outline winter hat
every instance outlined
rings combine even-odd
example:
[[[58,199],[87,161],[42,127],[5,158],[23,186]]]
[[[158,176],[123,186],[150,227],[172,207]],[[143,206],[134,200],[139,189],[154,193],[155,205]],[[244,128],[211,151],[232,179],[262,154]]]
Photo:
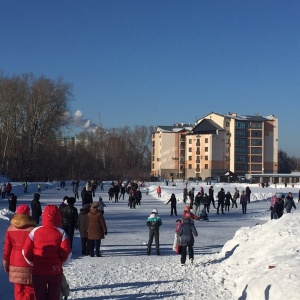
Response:
[[[40,194],[39,193],[35,193],[34,196],[34,200],[39,200],[40,198]]]
[[[70,204],[75,204],[76,200],[74,197],[70,197],[67,199],[67,203]]]
[[[91,204],[91,208],[98,208],[99,207],[99,203],[98,202],[94,202]]]
[[[185,211],[190,211],[190,206],[186,206],[185,209]]]
[[[44,210],[43,214],[42,215],[42,224],[43,226],[47,225],[51,225],[56,227],[60,227],[61,226],[61,222],[62,220],[60,211],[57,206],[53,205],[47,205]]]
[[[29,206],[25,204],[21,204],[21,206],[20,204],[16,210],[16,213],[30,215],[30,208]]]
[[[152,213],[157,214],[158,212],[156,208],[152,210]]]

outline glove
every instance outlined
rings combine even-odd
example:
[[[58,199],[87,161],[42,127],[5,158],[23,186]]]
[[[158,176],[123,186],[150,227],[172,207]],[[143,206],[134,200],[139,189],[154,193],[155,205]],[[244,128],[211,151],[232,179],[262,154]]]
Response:
[[[107,232],[103,233],[106,235],[107,235]]]
[[[9,264],[8,263],[4,263],[4,266],[3,264],[5,272],[9,273]]]

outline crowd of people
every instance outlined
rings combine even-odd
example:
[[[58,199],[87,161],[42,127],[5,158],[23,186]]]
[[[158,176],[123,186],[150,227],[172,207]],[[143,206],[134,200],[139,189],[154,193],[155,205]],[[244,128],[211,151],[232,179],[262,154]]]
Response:
[[[100,182],[89,181],[82,189],[81,194],[82,206],[79,210],[74,206],[79,197],[79,181],[72,183],[74,196],[64,196],[59,207],[52,205],[46,205],[43,212],[40,201],[40,193],[34,193],[30,206],[23,204],[17,206],[17,197],[10,191],[8,196],[7,191],[4,197],[8,197],[9,210],[14,212],[10,225],[6,233],[3,255],[3,267],[9,274],[9,281],[14,283],[14,299],[45,300],[67,299],[69,292],[69,286],[63,274],[63,264],[69,261],[72,253],[74,231],[79,230],[81,242],[81,255],[101,257],[101,241],[107,235],[108,231],[104,215],[106,205],[101,197],[94,201],[96,189],[100,187],[100,191],[104,193],[104,187]],[[240,193],[236,187],[233,194],[223,188],[215,192],[212,185],[205,194],[203,187],[199,187],[199,192],[196,193],[194,186],[189,192],[185,186],[183,192],[183,201],[186,205],[180,219],[176,219],[176,224],[174,244],[174,249],[180,256],[181,265],[186,265],[187,252],[189,256],[189,263],[192,264],[194,259],[194,240],[198,234],[194,222],[198,220],[208,221],[211,206],[216,209],[217,214],[224,214],[234,208],[241,206],[243,215],[247,213],[247,204],[251,202],[251,191],[248,187]],[[141,182],[131,182],[112,182],[107,192],[109,201],[116,203],[127,199],[130,210],[140,206],[142,198],[141,188],[145,185]],[[160,255],[159,230],[162,225],[162,220],[158,214],[158,210],[154,208],[145,223],[149,228],[149,239],[147,245],[147,254],[150,255],[153,241],[154,239],[156,255]],[[270,202],[271,219],[276,219],[282,217],[285,208],[287,213],[297,208],[291,192],[287,196],[274,194]],[[177,205],[178,200],[173,192],[166,204],[171,206],[170,216],[178,216]],[[156,191],[159,199],[161,197],[162,189],[159,185]],[[41,219],[43,224],[39,225]]]

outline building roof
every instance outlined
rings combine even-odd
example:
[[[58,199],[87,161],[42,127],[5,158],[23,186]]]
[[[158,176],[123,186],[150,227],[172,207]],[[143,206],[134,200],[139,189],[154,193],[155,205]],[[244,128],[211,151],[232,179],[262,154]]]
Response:
[[[257,114],[253,116],[247,115],[238,115],[237,113],[233,113],[223,114],[212,112],[211,113],[203,117],[204,119],[213,114],[220,116],[221,116],[238,120],[243,121],[250,121],[263,122],[267,120],[274,120],[276,117],[272,114],[268,116],[261,116]]]
[[[204,119],[192,129],[193,134],[216,134],[217,131],[225,130],[223,128],[213,121],[209,119]]]
[[[178,123],[171,126],[157,126],[156,131],[165,132],[169,132],[171,133],[185,131],[191,131],[194,126],[195,125],[191,124]]]

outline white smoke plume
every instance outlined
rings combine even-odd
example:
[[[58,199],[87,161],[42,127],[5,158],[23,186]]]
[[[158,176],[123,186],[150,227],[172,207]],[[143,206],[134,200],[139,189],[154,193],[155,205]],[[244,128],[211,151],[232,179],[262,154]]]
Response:
[[[83,113],[79,110],[78,110],[73,114],[75,115],[71,115],[68,111],[65,116],[69,119],[70,125],[76,127],[76,128],[80,128],[86,131],[94,131],[99,127],[89,119],[83,119]]]

